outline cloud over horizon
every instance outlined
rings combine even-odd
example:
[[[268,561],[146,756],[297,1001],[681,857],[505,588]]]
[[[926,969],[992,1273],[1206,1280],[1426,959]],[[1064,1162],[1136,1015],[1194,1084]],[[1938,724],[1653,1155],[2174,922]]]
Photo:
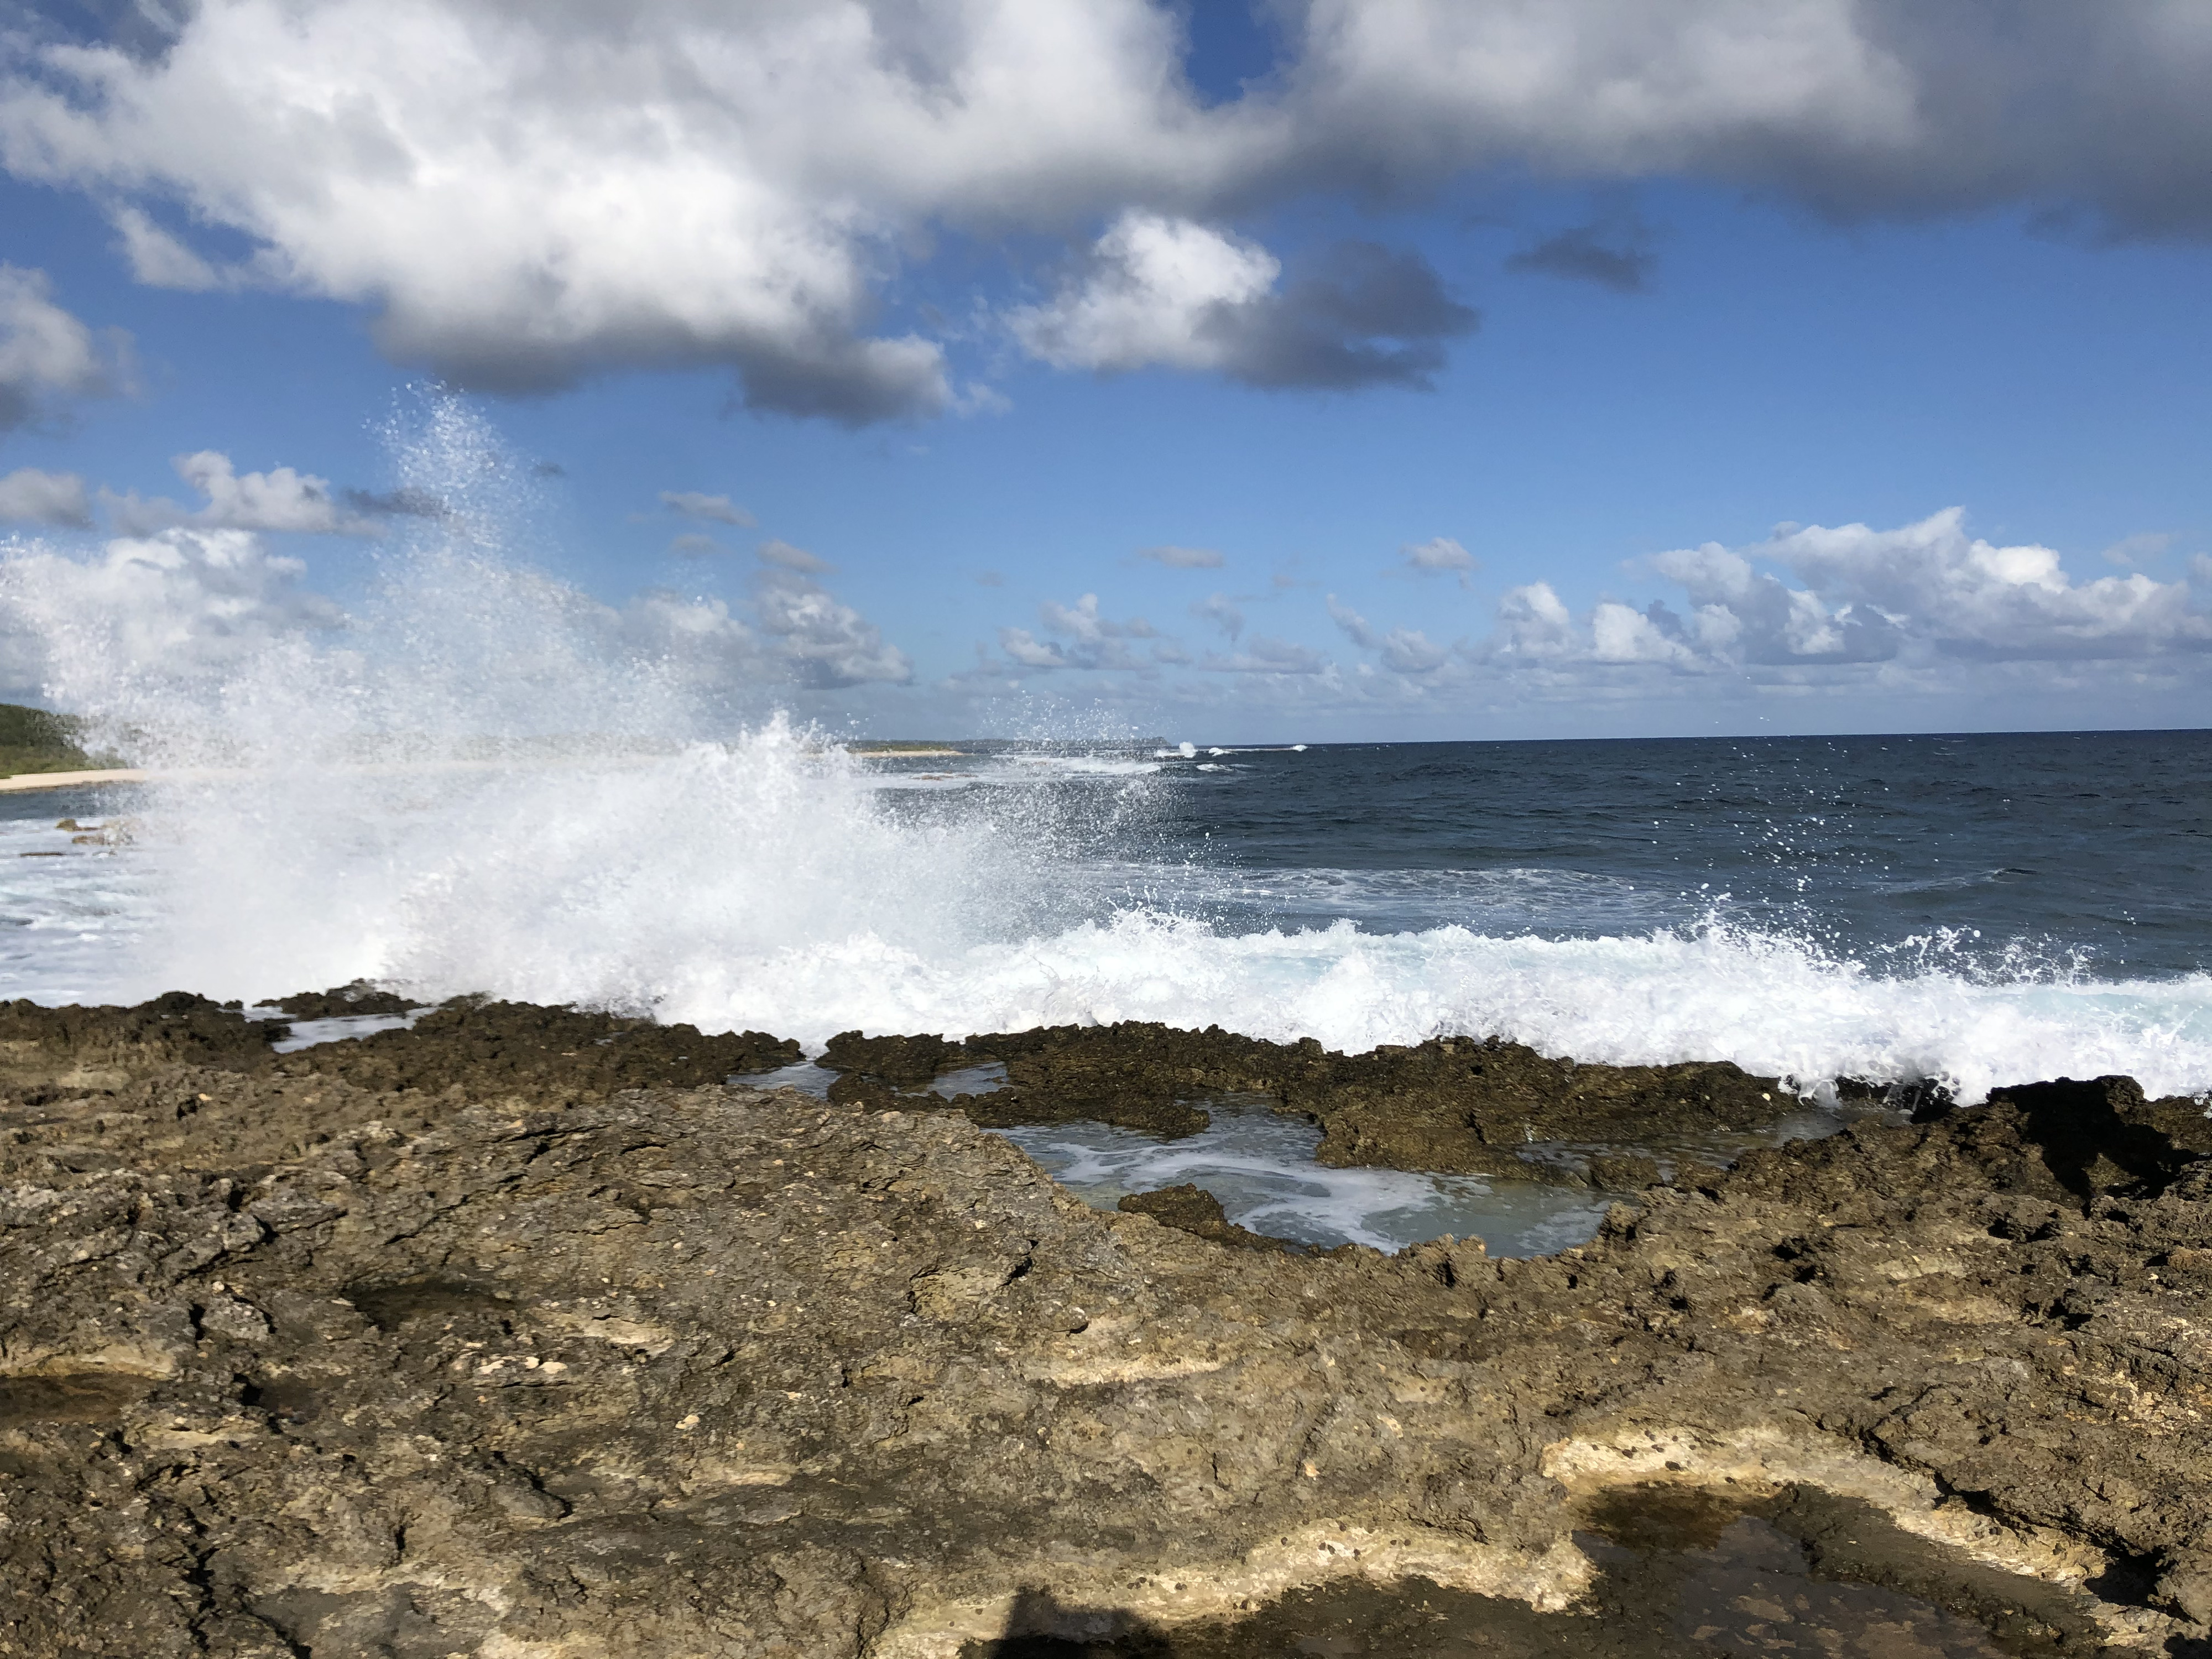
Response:
[[[48,418],[76,398],[112,395],[131,388],[132,361],[130,337],[117,329],[97,332],[53,301],[52,280],[42,270],[0,263],[0,434]]]
[[[346,506],[367,509],[349,512],[332,493],[327,480],[284,466],[239,475],[228,454],[210,450],[175,456],[172,465],[180,478],[207,498],[204,507],[190,510],[165,497],[141,498],[135,490],[119,494],[102,489],[99,495],[115,530],[126,536],[146,536],[173,527],[372,537],[383,533],[376,518],[395,514],[435,516],[441,507],[416,493],[397,491],[386,497],[345,491]]]
[[[1425,385],[1477,318],[1419,254],[1359,240],[1278,254],[1249,229],[1271,209],[1333,194],[1401,204],[1465,174],[1516,171],[1600,184],[1686,177],[1777,196],[1838,220],[2023,210],[2094,238],[2206,238],[2212,217],[2212,15],[2192,0],[1994,9],[1972,0],[1696,0],[1660,9],[1620,0],[1314,0],[1283,9],[1284,61],[1234,99],[1208,104],[1187,78],[1185,27],[1165,0],[841,0],[734,9],[655,0],[615,10],[470,0],[211,0],[104,40],[29,21],[0,39],[0,162],[18,178],[84,191],[107,213],[139,281],[177,289],[269,289],[368,307],[384,353],[468,388],[542,392],[616,369],[723,367],[747,407],[854,425],[993,406],[901,286],[945,241],[1078,250],[1060,283],[1031,270],[1043,298],[1000,309],[1000,326],[1035,360],[1084,373],[1163,367],[1279,390]],[[57,322],[41,277],[0,272],[0,428],[116,380],[117,364]],[[1523,268],[1632,289],[1649,275],[1642,246],[1597,224],[1559,230],[1519,254]]]

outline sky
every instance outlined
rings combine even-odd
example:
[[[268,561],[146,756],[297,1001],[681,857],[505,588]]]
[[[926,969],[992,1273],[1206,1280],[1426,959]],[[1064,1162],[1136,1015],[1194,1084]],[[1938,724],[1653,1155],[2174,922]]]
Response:
[[[2202,726],[2212,697],[2212,5],[2189,0],[2012,9],[1963,0],[98,0],[0,4],[0,696],[66,703],[59,634],[220,675],[246,648],[346,639],[364,605],[463,520],[565,584],[611,651],[667,662],[754,713],[775,705],[876,737],[1121,732],[1216,742]]]

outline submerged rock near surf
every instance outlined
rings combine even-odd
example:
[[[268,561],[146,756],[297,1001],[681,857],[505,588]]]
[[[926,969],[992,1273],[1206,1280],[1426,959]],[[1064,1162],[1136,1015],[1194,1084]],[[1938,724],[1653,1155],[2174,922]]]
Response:
[[[1917,1122],[1872,1119],[1616,1205],[1589,1247],[1522,1261],[1446,1238],[1391,1256],[1239,1248],[1194,1194],[1134,1214],[1092,1211],[963,1115],[638,1075],[696,1062],[690,1036],[569,1042],[598,1017],[523,1009],[272,1059],[234,1016],[191,999],[99,1015],[13,1009],[0,1156],[0,1654],[101,1656],[905,1656],[1346,1654],[2207,1653],[2212,1643],[2212,1139],[2189,1102],[2148,1101],[2124,1079],[2044,1085]]]
[[[1208,1120],[1195,1100],[1229,1093],[1273,1097],[1278,1109],[1322,1127],[1318,1161],[1340,1167],[1380,1166],[1632,1187],[1653,1185],[1660,1172],[1649,1159],[1530,1158],[1531,1145],[1604,1140],[1665,1141],[1765,1128],[1798,1104],[1776,1079],[1754,1077],[1727,1061],[1647,1066],[1578,1065],[1508,1041],[1449,1037],[1346,1056],[1310,1040],[1286,1045],[1222,1031],[1131,1022],[976,1036],[957,1042],[934,1036],[866,1037],[855,1031],[834,1038],[817,1063],[839,1072],[831,1100],[925,1109],[944,1103],[924,1092],[935,1078],[988,1061],[1004,1066],[1004,1087],[952,1097],[950,1103],[987,1127],[1094,1120],[1173,1137],[1197,1132]]]

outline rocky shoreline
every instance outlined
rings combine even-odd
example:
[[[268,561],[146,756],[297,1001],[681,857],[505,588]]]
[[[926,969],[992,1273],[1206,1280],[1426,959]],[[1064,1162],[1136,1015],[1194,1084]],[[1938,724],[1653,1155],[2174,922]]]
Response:
[[[1576,1067],[1508,1045],[1444,1042],[1361,1056],[1152,1026],[835,1042],[830,1099],[725,1082],[798,1060],[795,1044],[561,1010],[465,1002],[360,1040],[274,1054],[270,1027],[188,995],[126,1010],[0,1010],[0,1655],[534,1659],[593,1656],[1072,1656],[2212,1653],[2212,1127],[2201,1104],[2110,1079],[2014,1088],[1971,1110],[1926,1098],[1719,1164],[1638,1154],[1531,1164],[1535,1143],[1692,1144],[1771,1129],[1794,1102],[1732,1067]],[[1399,1253],[1291,1250],[1231,1225],[1205,1192],[1171,1189],[1105,1213],[1077,1202],[988,1126],[1092,1117],[1181,1133],[1221,1094],[1261,1095],[1322,1125],[1323,1159],[1588,1182],[1627,1194],[1587,1247],[1521,1261],[1447,1238]],[[298,1018],[387,1012],[343,990],[287,1000]],[[948,1100],[927,1085],[987,1066],[1004,1085]]]

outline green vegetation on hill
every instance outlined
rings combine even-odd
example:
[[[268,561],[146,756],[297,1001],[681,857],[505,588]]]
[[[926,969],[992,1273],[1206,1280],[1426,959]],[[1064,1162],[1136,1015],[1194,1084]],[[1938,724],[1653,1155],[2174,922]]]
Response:
[[[90,769],[113,763],[112,758],[90,755],[77,741],[83,723],[78,719],[25,706],[0,703],[0,775]]]

